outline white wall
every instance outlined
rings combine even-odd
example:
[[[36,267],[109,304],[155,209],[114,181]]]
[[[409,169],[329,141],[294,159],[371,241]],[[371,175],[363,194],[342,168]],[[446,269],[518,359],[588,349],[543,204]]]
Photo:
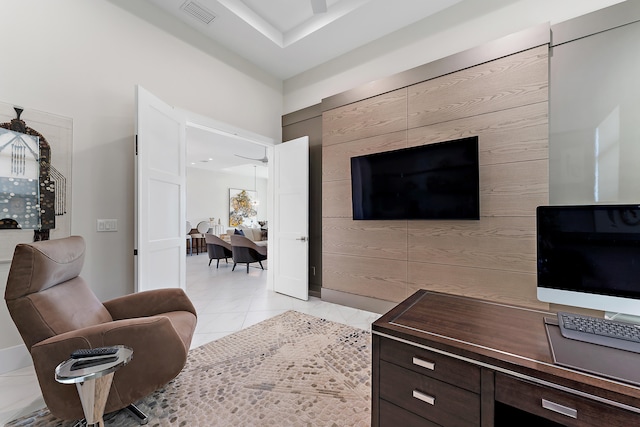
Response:
[[[320,103],[322,99],[365,84],[433,61],[483,44],[531,27],[548,22],[555,24],[618,3],[623,0],[481,0],[464,0],[451,8],[380,39],[306,72],[284,81],[284,114]]]
[[[229,188],[253,190],[254,186],[254,177],[220,172],[209,171],[197,168],[187,168],[187,180],[186,209],[187,219],[195,228],[199,221],[208,221],[210,217],[215,217],[217,222],[220,218],[225,231],[230,228],[229,223]],[[255,181],[255,186],[257,190],[259,203],[257,207],[258,220],[267,220],[267,180],[259,178]]]
[[[280,141],[282,105],[281,83],[238,59],[230,67],[229,52],[223,53],[226,63],[161,30],[109,1],[103,0],[22,0],[2,2],[2,21],[0,37],[3,42],[3,59],[0,68],[0,101],[73,119],[73,146],[71,232],[86,238],[87,253],[83,276],[101,300],[132,292],[134,288],[133,260],[134,228],[134,165],[133,156],[134,124],[134,86],[140,84],[170,104],[238,127]],[[0,304],[0,366],[3,366],[2,351],[22,344],[4,304]],[[96,233],[97,218],[117,218],[119,230],[113,233]],[[0,271],[0,289],[3,295],[6,281],[6,264]]]

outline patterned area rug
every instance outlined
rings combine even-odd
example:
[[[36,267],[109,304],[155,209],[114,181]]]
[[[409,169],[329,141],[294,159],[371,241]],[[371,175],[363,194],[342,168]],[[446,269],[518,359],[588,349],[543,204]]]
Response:
[[[289,311],[233,334],[190,351],[186,366],[178,376],[163,388],[136,404],[149,417],[149,426],[370,426],[371,351],[370,332],[293,311]],[[72,426],[75,422],[62,422],[44,409],[12,422],[6,426]],[[139,424],[125,411],[105,416],[105,426],[135,426]]]

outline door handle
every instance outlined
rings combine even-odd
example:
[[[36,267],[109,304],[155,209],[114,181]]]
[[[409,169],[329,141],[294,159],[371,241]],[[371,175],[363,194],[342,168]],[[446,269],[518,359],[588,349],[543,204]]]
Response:
[[[303,237],[298,238],[295,240],[304,241],[302,242],[307,241],[307,238],[303,236]]]

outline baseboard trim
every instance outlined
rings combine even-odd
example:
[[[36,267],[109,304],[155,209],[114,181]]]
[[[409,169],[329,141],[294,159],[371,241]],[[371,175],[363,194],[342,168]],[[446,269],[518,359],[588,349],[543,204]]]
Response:
[[[397,305],[397,303],[358,295],[351,294],[326,288],[322,288],[321,295],[321,299],[325,301],[347,306],[355,308],[380,314],[383,314],[390,310]]]
[[[309,296],[320,298],[322,297],[322,289],[320,285],[310,283],[309,286]]]
[[[30,366],[33,364],[31,357],[24,344],[16,346],[0,349],[0,374],[3,374]]]

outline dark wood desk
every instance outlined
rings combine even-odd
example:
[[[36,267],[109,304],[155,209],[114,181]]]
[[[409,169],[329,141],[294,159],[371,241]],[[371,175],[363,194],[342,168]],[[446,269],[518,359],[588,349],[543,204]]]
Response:
[[[525,421],[537,426],[640,426],[640,387],[562,367],[553,363],[543,319],[555,314],[422,290],[416,293],[372,324],[373,342],[372,393],[372,426],[513,426]]]

